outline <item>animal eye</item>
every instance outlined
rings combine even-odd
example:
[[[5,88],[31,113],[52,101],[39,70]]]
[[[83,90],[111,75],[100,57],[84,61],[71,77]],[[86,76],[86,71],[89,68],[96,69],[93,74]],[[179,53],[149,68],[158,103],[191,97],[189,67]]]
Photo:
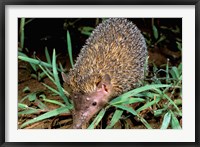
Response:
[[[97,105],[97,102],[93,102],[92,105],[95,106]]]

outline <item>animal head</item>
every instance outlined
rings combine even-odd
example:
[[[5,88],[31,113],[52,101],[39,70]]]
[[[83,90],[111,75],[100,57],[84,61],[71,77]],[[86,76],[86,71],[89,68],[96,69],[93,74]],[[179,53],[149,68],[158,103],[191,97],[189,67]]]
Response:
[[[68,90],[70,94],[70,98],[72,99],[74,105],[73,116],[73,128],[78,129],[85,128],[87,122],[100,110],[104,107],[111,97],[112,93],[112,88],[111,79],[109,75],[107,74],[102,77],[101,81],[97,83],[96,88],[95,90],[89,93],[85,93],[77,92],[74,93],[72,89],[71,90],[69,85],[67,88],[67,90]],[[67,77],[63,72],[62,74],[63,79],[66,83],[67,81]]]

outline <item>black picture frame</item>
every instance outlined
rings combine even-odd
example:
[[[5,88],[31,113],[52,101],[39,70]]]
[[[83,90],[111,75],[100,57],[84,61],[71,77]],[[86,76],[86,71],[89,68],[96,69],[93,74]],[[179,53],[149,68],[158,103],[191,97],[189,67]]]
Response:
[[[199,129],[199,117],[200,113],[199,100],[199,76],[198,78],[199,72],[199,63],[200,51],[199,53],[200,45],[200,0],[122,0],[124,1],[117,0],[113,1],[109,0],[69,0],[0,0],[0,15],[1,13],[0,20],[0,46],[1,44],[0,53],[0,60],[1,58],[0,67],[0,107],[0,136],[0,145],[3,147],[27,147],[31,146],[44,147],[49,146],[47,147],[60,146],[94,146],[98,147],[103,146],[122,146],[131,147],[135,146],[139,147],[146,146],[168,146],[172,147],[177,146],[191,147],[195,146],[200,146],[199,139],[200,141],[199,134],[200,130]],[[58,143],[52,143],[44,142],[46,143],[34,142],[27,143],[23,142],[19,143],[13,142],[5,142],[5,84],[5,55],[5,9],[6,5],[194,5],[195,7],[195,65],[196,70],[195,73],[195,82],[196,80],[195,87],[195,126],[196,129],[195,134],[195,142],[166,142],[152,143],[154,142],[130,142],[126,143],[122,142],[120,143],[112,142],[108,143],[104,142],[78,143],[69,142],[67,143],[62,142]]]

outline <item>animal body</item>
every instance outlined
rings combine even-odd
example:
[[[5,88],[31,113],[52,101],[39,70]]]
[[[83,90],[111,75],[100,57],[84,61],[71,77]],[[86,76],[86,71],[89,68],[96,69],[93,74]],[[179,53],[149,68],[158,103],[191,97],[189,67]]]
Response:
[[[70,94],[70,96],[74,104],[73,119],[73,128],[83,128],[88,121],[100,110],[112,99],[121,94],[135,88],[139,85],[139,81],[144,78],[144,68],[147,56],[147,49],[146,45],[145,40],[139,29],[131,22],[126,19],[122,18],[111,18],[104,21],[95,28],[91,35],[87,40],[85,46],[83,46],[74,66],[67,75],[63,74],[62,75],[65,82],[65,88]]]

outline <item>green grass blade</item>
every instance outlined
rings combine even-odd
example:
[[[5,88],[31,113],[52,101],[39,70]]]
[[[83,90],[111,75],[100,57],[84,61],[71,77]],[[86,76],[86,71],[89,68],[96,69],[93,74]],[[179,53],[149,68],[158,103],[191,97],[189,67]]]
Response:
[[[180,111],[178,107],[174,102],[172,99],[171,101],[171,99],[168,95],[164,94],[162,95],[175,107],[178,112],[180,116],[182,116],[182,112]]]
[[[42,72],[38,72],[38,78],[40,82],[42,79],[43,79],[47,76],[45,72],[44,71]]]
[[[154,111],[154,116],[157,117],[162,115],[167,109],[166,105],[165,108],[161,109],[154,110],[153,113]]]
[[[182,80],[182,75],[180,75],[179,80]]]
[[[122,103],[120,104],[134,104],[135,103],[144,102],[145,100],[141,98],[130,98],[126,101],[125,101]]]
[[[158,40],[157,40],[155,44],[157,44],[161,42],[166,39],[166,36],[160,36]]]
[[[121,105],[112,105],[123,110],[127,111],[136,116],[139,115],[137,113],[133,108]]]
[[[49,73],[49,71],[48,73],[46,69],[48,68],[44,69],[40,64],[39,66],[45,74],[46,75],[47,75],[50,80],[55,84],[55,82],[53,78]]]
[[[26,110],[18,112],[18,115],[31,114],[36,114],[42,111],[39,109],[29,109],[27,110]]]
[[[20,46],[23,50],[24,46],[24,30],[25,22],[25,18],[21,18],[20,23]]]
[[[25,22],[25,26],[26,25],[31,22],[35,19],[37,18],[32,18],[34,19],[30,19]]]
[[[172,130],[173,129],[181,129],[181,127],[178,120],[172,111],[170,111],[172,116],[171,123]]]
[[[147,127],[145,128],[151,129],[152,129],[152,128],[146,120],[138,115],[138,114],[133,108],[124,106],[122,105],[113,105],[116,107],[129,112],[134,115],[138,117],[142,123]]]
[[[18,52],[18,56],[20,56],[18,57],[20,59],[21,57],[26,57],[26,58],[29,58],[27,55],[21,52]],[[37,68],[35,64],[32,64],[31,62],[28,63],[30,64],[34,71],[37,71]],[[26,62],[28,62],[27,60]],[[22,60],[23,58],[21,59]],[[20,57],[20,58],[19,57]]]
[[[72,50],[71,39],[69,31],[67,31],[67,44],[68,52],[70,60],[70,61],[72,68],[74,64],[73,61]]]
[[[36,94],[37,93],[31,93],[30,95],[29,93],[28,99],[30,102],[35,101],[37,97]]]
[[[19,59],[24,61],[38,65],[45,66],[51,68],[52,68],[52,65],[42,61],[35,59],[27,57],[19,56],[18,57]]]
[[[59,105],[62,107],[63,107],[67,106],[63,104],[58,101],[54,100],[47,99],[43,99],[43,101],[54,104]]]
[[[51,71],[47,68],[45,66],[45,70],[40,64],[39,66],[45,74],[45,76],[46,74],[53,83],[54,84],[57,86],[55,81],[52,76],[54,76],[52,72],[51,74]],[[60,95],[59,92],[58,92],[54,89],[47,85],[43,83],[42,84],[52,91],[59,95]],[[69,93],[67,92],[61,87],[64,92],[68,97],[69,95]]]
[[[49,69],[48,67],[44,67],[46,72],[52,77],[53,77],[53,72],[51,68]]]
[[[156,73],[158,71],[158,67],[156,66],[154,62],[153,63],[153,73]]]
[[[40,101],[41,100],[36,99],[34,103],[42,110],[49,110],[49,109],[45,104]]]
[[[18,108],[23,109],[27,109],[28,107],[26,104],[18,103]]]
[[[114,99],[110,102],[111,104],[114,103],[121,101],[125,101],[123,100],[126,99],[131,96],[134,96],[139,93],[145,91],[149,90],[153,90],[159,88],[167,87],[171,87],[171,85],[163,84],[151,84],[153,85],[148,85],[141,87],[135,89],[125,93],[121,95]]]
[[[48,100],[44,94],[40,95],[39,97],[43,99],[43,101],[54,104],[59,105],[62,107],[63,107],[67,106],[63,104],[58,101],[49,99]]]
[[[32,101],[36,99],[36,94],[39,92],[35,92],[31,93],[27,95],[20,100],[20,103],[22,103],[25,99],[29,99],[29,102],[31,100]]]
[[[64,107],[62,107],[51,111],[43,114],[39,116],[24,123],[19,127],[22,128],[26,127],[26,126],[42,120],[55,116],[59,115],[60,114],[70,112],[68,111],[72,108],[68,106]]]
[[[84,26],[86,27],[81,27],[78,29],[82,34],[90,36],[92,32],[94,29],[95,28],[88,26]]]
[[[177,67],[173,66],[170,72],[173,78],[178,79],[179,79],[180,75]]]
[[[44,83],[42,83],[43,85],[53,92],[58,95],[60,95],[60,93],[56,90],[53,88],[49,86]]]
[[[159,93],[162,97],[166,98],[176,109],[178,112],[180,116],[182,116],[182,112],[180,111],[178,107],[174,102],[175,101],[171,100],[171,98],[167,95],[164,93],[162,93],[164,92],[158,89],[154,89],[155,91]]]
[[[182,99],[175,99],[174,102],[177,106],[182,105]]]
[[[182,63],[180,63],[178,67],[178,70],[181,75],[182,73]]]
[[[139,116],[140,121],[144,124],[147,129],[152,129],[152,127],[150,125],[144,118],[140,117]]]
[[[143,97],[147,97],[146,98],[148,97],[154,99],[154,97],[160,97],[160,95],[154,92],[144,92],[142,93]]]
[[[176,40],[177,47],[181,52],[182,50],[182,43],[181,43],[177,41]]]
[[[59,66],[62,72],[63,71],[64,72],[65,71],[61,63],[59,61]]]
[[[95,118],[93,122],[92,122],[88,128],[89,129],[94,129],[99,123],[102,119],[106,111],[105,109],[102,109]]]
[[[68,105],[70,105],[70,104],[62,89],[59,79],[57,70],[56,57],[56,53],[54,48],[53,53],[53,58],[52,62],[53,70],[54,77],[59,93],[59,95],[63,98],[64,102]]]
[[[172,67],[172,69],[176,75],[177,79],[181,76],[180,75],[177,67],[173,66],[175,67]]]
[[[171,118],[171,114],[172,113],[168,112],[164,115],[164,118],[162,124],[161,129],[167,129],[170,123]]]
[[[123,96],[128,97],[133,96],[141,92],[149,90],[154,90],[158,88],[169,87],[171,87],[171,85],[163,84],[154,84],[152,85],[148,85],[141,87],[138,88],[130,91],[122,95]]]
[[[131,104],[139,102],[144,102],[145,100],[141,98],[125,98],[127,97],[123,98],[120,100],[116,102],[112,102],[109,104],[114,105],[128,104]]]
[[[158,38],[158,30],[154,24],[152,28],[153,30],[153,34],[155,39],[157,40]]]
[[[116,110],[112,118],[110,124],[105,128],[107,129],[111,129],[119,120],[120,119],[123,112],[122,110]]]
[[[48,63],[51,64],[51,60],[47,47],[45,47],[45,55]]]
[[[30,92],[30,89],[27,85],[23,90],[24,93],[26,93]]]
[[[158,97],[156,99],[152,101],[147,103],[143,106],[136,110],[137,114],[138,113],[143,110],[147,109],[151,106],[157,104],[161,99],[162,98]]]

